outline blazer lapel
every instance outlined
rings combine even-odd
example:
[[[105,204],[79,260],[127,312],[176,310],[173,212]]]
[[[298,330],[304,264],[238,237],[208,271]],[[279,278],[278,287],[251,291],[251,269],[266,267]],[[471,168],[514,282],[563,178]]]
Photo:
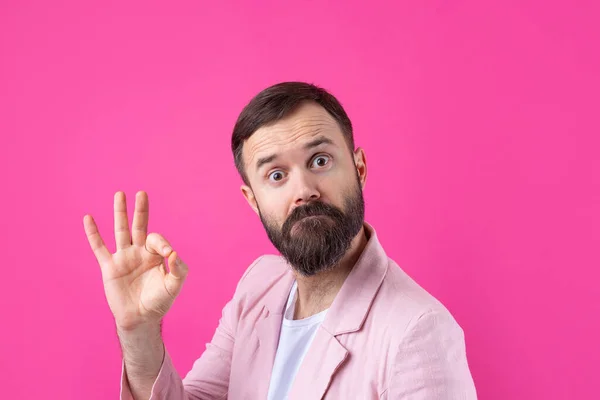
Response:
[[[348,353],[345,347],[341,345],[335,337],[320,326],[311,345],[303,361],[289,392],[289,400],[314,400],[322,398],[328,387],[334,373],[347,357]]]
[[[274,286],[273,291],[265,298],[260,320],[256,323],[255,330],[259,343],[259,347],[257,352],[253,361],[253,366],[260,374],[260,378],[253,382],[248,383],[257,387],[257,398],[267,398],[270,381],[278,344],[284,310],[294,279],[292,272],[290,271],[285,274],[282,284]]]
[[[342,365],[349,355],[349,351],[342,345],[338,338],[360,330],[387,271],[388,259],[378,240],[375,230],[369,224],[365,223],[369,239],[365,249],[334,300],[322,324],[319,328],[304,358],[290,389],[289,400],[312,400],[321,399],[327,390],[335,373]],[[289,270],[284,274],[282,283],[275,285],[265,298],[260,320],[256,322],[255,330],[260,345],[250,368],[257,371],[249,371],[248,376],[251,381],[253,375],[261,378],[247,384],[256,386],[257,398],[267,398],[272,371],[278,345],[281,325],[287,299],[294,281],[294,274]],[[251,373],[258,371],[259,375]]]
[[[329,309],[325,319],[316,334],[297,373],[295,380],[290,390],[289,400],[312,400],[321,399],[327,390],[335,372],[339,369],[349,355],[349,351],[342,345],[338,338],[345,342],[344,335],[349,335],[360,330],[367,316],[372,303],[387,272],[388,260],[384,251],[378,240],[375,230],[366,222],[365,227],[369,236],[368,242],[360,257],[345,281]]]
[[[256,325],[256,332],[259,342],[259,348],[254,361],[257,370],[261,371],[261,377],[265,378],[249,384],[258,386],[258,398],[266,398],[267,396],[270,379],[277,348],[283,314],[273,314],[265,307],[263,310],[264,315],[263,319],[259,320]]]

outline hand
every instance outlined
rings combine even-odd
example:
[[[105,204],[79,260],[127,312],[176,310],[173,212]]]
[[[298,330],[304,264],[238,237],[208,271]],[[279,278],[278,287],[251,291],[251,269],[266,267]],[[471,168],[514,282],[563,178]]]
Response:
[[[125,195],[123,192],[117,192],[114,197],[114,222],[116,245],[116,252],[112,255],[105,245],[91,214],[84,216],[83,223],[88,240],[100,266],[107,300],[116,322],[118,329],[125,331],[133,330],[144,325],[158,324],[170,308],[181,289],[189,269],[180,259],[165,238],[156,233],[147,234],[149,203],[147,194],[141,190],[137,194],[131,234],[129,227]],[[166,271],[165,258],[167,256],[170,271]]]

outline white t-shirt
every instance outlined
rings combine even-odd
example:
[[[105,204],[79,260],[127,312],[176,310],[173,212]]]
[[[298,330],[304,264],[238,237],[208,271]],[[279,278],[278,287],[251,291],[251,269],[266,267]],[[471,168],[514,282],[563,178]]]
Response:
[[[297,282],[294,282],[290,292],[282,322],[279,341],[271,377],[267,400],[283,400],[287,399],[288,393],[297,372],[318,328],[325,318],[328,309],[304,319],[294,320],[293,319],[297,297]]]

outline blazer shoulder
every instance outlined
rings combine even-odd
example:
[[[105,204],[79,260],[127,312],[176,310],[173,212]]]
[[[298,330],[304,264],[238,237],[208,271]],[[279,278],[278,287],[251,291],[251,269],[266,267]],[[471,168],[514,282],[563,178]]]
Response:
[[[406,327],[410,324],[431,313],[444,315],[452,318],[452,315],[445,305],[432,294],[424,288],[410,276],[392,259],[388,259],[388,270],[380,291],[388,312],[396,316],[392,320],[400,322]]]
[[[282,256],[271,254],[264,254],[255,259],[245,271],[240,280],[237,287],[236,292],[241,293],[249,291],[255,291],[261,287],[267,287],[275,281],[280,279],[284,275],[289,272],[289,267],[288,265]]]

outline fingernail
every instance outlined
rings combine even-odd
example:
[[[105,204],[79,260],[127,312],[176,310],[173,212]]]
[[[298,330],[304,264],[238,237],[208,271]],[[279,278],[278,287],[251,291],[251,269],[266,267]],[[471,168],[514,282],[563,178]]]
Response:
[[[167,246],[166,245],[163,249],[163,253],[165,256],[169,254],[172,250],[171,247]]]
[[[181,264],[181,260],[178,256],[175,261],[176,265],[180,265]]]

